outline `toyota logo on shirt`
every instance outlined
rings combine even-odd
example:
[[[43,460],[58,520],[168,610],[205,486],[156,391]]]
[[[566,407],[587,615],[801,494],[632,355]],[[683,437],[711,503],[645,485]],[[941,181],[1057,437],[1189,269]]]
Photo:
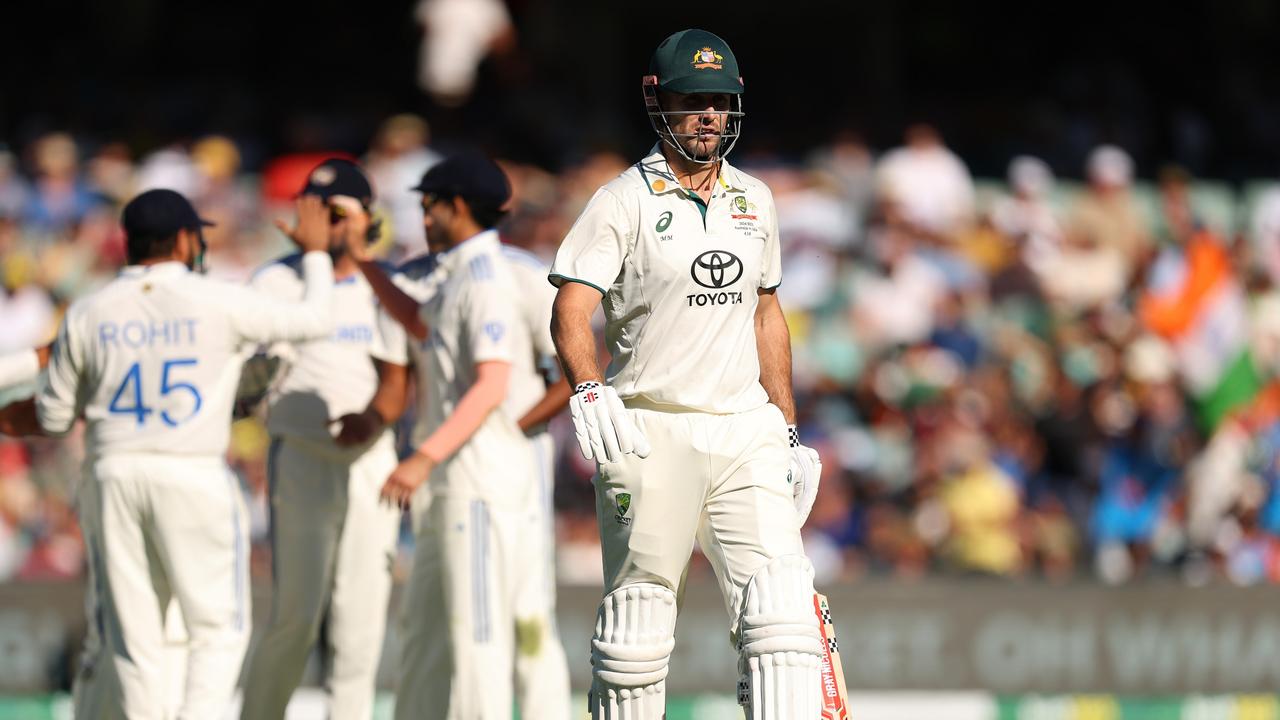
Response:
[[[717,289],[732,285],[740,279],[743,273],[743,265],[740,259],[730,252],[719,250],[711,250],[703,253],[696,257],[691,266],[691,277],[699,285],[706,288]]]

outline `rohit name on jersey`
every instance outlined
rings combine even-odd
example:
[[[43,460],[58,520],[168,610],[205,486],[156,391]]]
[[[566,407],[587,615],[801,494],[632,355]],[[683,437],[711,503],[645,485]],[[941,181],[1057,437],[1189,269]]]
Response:
[[[197,328],[199,322],[198,318],[177,318],[158,321],[131,320],[122,322],[105,321],[98,324],[97,337],[101,347],[121,347],[132,348],[155,347],[174,347],[195,345]]]

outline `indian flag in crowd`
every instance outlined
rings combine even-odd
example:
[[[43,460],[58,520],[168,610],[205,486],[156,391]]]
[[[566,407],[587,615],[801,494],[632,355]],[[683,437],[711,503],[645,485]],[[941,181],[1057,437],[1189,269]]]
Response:
[[[1173,347],[1182,381],[1195,403],[1197,416],[1202,429],[1211,433],[1226,416],[1250,402],[1260,389],[1262,383],[1250,353],[1247,299],[1243,287],[1235,275],[1229,254],[1215,236],[1205,230],[1194,235],[1181,250],[1168,250],[1162,253],[1152,268],[1148,286],[1140,305],[1141,318],[1148,328],[1166,339]]]

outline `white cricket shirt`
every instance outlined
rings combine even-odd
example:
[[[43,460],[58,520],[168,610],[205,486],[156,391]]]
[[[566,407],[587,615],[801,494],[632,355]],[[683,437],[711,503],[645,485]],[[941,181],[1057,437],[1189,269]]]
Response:
[[[777,287],[782,279],[777,219],[771,193],[765,184],[722,161],[719,181],[705,207],[682,187],[656,146],[650,155],[598,190],[559,248],[549,278],[556,287],[573,280],[601,290],[606,320],[605,339],[612,358],[605,376],[624,401],[711,413],[747,412],[769,402],[760,381],[754,322],[758,289]]]
[[[364,411],[377,388],[379,379],[372,358],[386,360],[375,337],[379,331],[377,298],[363,275],[357,274],[334,282],[333,299],[333,328],[327,337],[294,343],[277,343],[269,351],[285,360],[287,371],[270,396],[267,427],[271,434],[333,445],[328,423],[346,414]],[[262,267],[250,281],[254,288],[279,300],[297,302],[304,293],[300,254],[293,254]]]
[[[327,253],[313,252],[302,258],[306,288],[302,302],[283,302],[246,287],[197,275],[178,262],[127,267],[107,286],[73,303],[62,323],[37,400],[37,414],[44,431],[56,435],[68,432],[79,415],[86,419],[87,458],[119,453],[132,453],[221,457],[227,449],[233,401],[243,361],[258,344],[287,340],[296,341],[328,334],[332,326],[333,266]]]
[[[545,282],[547,267],[541,259],[529,252],[502,244],[501,257],[513,281],[519,321],[511,329],[511,375],[504,407],[511,418],[517,422],[546,394],[547,386],[543,369],[555,362],[556,354],[550,331],[550,317],[556,291]],[[420,302],[424,302],[435,294],[445,278],[444,270],[437,272],[440,254],[430,254],[413,259],[401,265],[392,279],[399,288]],[[411,360],[418,370],[419,407],[425,407],[427,382],[420,374],[424,364],[421,350],[426,344],[407,336],[402,327],[383,312],[380,317],[381,337],[388,344],[384,351],[387,361],[406,366]],[[411,440],[416,446],[426,439],[425,415],[420,414]],[[398,335],[406,339],[401,344],[392,339]],[[530,434],[536,434],[540,429],[532,428]]]
[[[443,423],[477,379],[476,364],[488,361],[515,362],[515,335],[523,330],[516,285],[495,230],[479,234],[434,258],[436,266],[421,280],[431,292],[420,307],[420,315],[430,334],[413,352],[420,399],[426,402],[419,406],[419,426],[415,430],[415,443],[420,443]],[[453,455],[436,467],[428,484],[433,495],[460,493],[508,506],[535,501],[532,452],[505,404],[489,414],[474,435]]]

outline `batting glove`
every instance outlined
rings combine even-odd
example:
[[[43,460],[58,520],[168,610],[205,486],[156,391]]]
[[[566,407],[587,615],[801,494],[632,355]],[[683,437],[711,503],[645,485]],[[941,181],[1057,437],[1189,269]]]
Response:
[[[585,382],[576,386],[574,395],[570,400],[570,411],[581,452],[588,459],[594,458],[601,463],[619,462],[624,454],[633,453],[644,459],[650,452],[649,443],[612,387],[596,382]]]
[[[809,515],[817,494],[822,467],[821,459],[816,451],[799,443],[796,425],[788,425],[788,436],[791,454],[788,480],[792,486],[794,503],[802,526]]]

